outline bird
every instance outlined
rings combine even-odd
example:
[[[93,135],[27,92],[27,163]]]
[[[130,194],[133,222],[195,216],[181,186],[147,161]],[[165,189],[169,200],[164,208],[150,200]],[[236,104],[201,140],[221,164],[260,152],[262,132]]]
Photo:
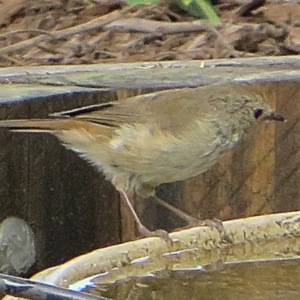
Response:
[[[65,147],[74,151],[104,174],[107,178],[120,193],[132,215],[142,236],[151,236],[156,235],[168,238],[168,233],[161,229],[150,231],[142,222],[135,211],[130,199],[134,194],[144,198],[151,198],[186,220],[189,224],[211,226],[211,222],[202,221],[195,218],[155,196],[155,188],[161,184],[184,180],[203,173],[217,163],[224,153],[233,147],[242,137],[245,131],[257,123],[268,121],[285,121],[284,117],[271,109],[264,94],[254,89],[251,84],[231,83],[225,83],[196,87],[188,87],[154,92],[128,98],[121,101],[114,101],[77,108],[71,110],[55,113],[44,119],[0,120],[0,126],[18,132],[41,133],[50,133],[57,137]]]

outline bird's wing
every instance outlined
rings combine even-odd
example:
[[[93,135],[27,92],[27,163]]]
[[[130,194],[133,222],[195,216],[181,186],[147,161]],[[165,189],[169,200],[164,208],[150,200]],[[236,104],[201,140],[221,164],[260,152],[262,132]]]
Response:
[[[107,126],[118,127],[124,124],[132,125],[137,124],[145,124],[152,125],[159,129],[176,132],[192,122],[196,116],[203,117],[210,112],[206,99],[200,99],[204,88],[184,88],[180,89],[170,90],[141,95],[124,100],[111,102],[102,104],[98,104],[59,113],[52,115],[57,118],[70,117],[78,120],[87,121]]]

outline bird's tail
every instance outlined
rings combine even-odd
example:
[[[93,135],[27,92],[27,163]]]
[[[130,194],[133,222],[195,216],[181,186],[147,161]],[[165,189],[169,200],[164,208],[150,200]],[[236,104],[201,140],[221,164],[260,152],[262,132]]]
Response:
[[[52,134],[59,138],[63,143],[69,145],[73,149],[80,152],[87,152],[91,144],[97,139],[98,143],[108,143],[112,133],[111,128],[102,125],[80,120],[76,120],[71,118],[67,118],[61,119],[56,118],[52,119],[35,119],[13,120],[8,120],[0,121],[0,128],[6,128],[12,131],[34,133],[42,133],[44,132]]]
[[[84,122],[78,120],[64,119],[27,119],[21,120],[23,119],[19,119],[17,120],[4,120],[0,121],[0,128],[6,128],[13,131],[22,132],[53,132],[67,130],[71,129],[75,124],[73,123],[82,123]]]

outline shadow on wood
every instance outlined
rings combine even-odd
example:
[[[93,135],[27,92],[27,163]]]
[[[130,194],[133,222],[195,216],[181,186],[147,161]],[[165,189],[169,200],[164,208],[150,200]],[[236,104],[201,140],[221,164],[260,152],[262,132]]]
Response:
[[[38,257],[37,258],[37,270],[60,263],[77,255],[102,246],[116,243],[120,241],[120,224],[118,194],[108,182],[103,180],[103,176],[81,159],[73,152],[65,149],[56,138],[47,134],[26,134],[9,132],[1,129],[0,136],[0,144],[2,145],[0,153],[0,180],[1,184],[0,193],[0,221],[9,216],[17,216],[28,221],[35,233]],[[0,119],[44,117],[55,111],[117,99],[115,93],[107,91],[101,92],[95,93],[76,93],[40,98],[19,102],[14,102],[0,106]]]

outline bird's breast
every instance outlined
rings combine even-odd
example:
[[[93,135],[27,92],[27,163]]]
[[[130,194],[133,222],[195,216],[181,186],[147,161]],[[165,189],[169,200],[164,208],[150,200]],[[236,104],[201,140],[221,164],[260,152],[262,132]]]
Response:
[[[231,146],[231,133],[227,128],[223,128],[217,120],[197,120],[192,122],[179,132],[173,132],[170,130],[163,130],[150,124],[136,124],[130,125],[126,124],[106,132],[103,128],[79,128],[72,130],[65,131],[59,136],[69,147],[77,152],[84,158],[104,172],[107,178],[111,180],[118,190],[136,190],[143,186],[155,187],[160,184],[170,182],[182,180],[195,176],[204,172],[217,162],[222,153]]]
[[[226,142],[224,133],[220,133],[218,128],[215,124],[210,122],[206,124],[196,122],[188,129],[178,134],[160,130],[146,125],[126,126],[117,130],[115,137],[111,139],[110,143],[113,165],[117,167],[120,171],[130,172],[136,176],[140,182],[156,186],[163,183],[183,180],[204,172],[214,164],[218,159]]]

